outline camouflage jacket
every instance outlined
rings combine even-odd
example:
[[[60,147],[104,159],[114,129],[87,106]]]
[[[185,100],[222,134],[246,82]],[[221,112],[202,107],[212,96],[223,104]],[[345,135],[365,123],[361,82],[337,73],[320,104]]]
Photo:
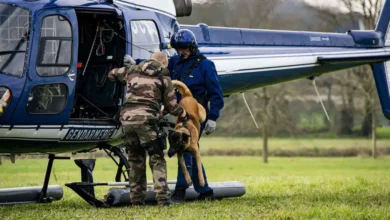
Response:
[[[142,124],[150,120],[157,119],[160,117],[161,104],[171,114],[178,117],[183,111],[182,107],[177,104],[177,98],[175,94],[171,80],[169,77],[169,71],[158,62],[151,60],[146,60],[129,68],[124,68],[126,67],[111,70],[110,74],[114,75],[118,80],[126,83],[127,92],[126,95],[126,99],[121,110],[121,121],[125,124]],[[162,86],[162,79],[164,84],[164,89]],[[161,94],[163,90],[165,94]]]

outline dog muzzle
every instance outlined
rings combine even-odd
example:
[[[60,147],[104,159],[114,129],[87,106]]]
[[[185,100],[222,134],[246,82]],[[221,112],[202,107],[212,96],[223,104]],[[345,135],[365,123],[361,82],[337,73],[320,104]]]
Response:
[[[168,157],[170,158],[174,156],[177,152],[175,148],[171,147],[170,146],[168,153]]]

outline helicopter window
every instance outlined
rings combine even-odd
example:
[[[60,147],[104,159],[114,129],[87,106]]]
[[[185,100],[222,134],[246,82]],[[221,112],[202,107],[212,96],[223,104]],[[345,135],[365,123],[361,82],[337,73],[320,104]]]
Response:
[[[150,51],[160,51],[160,39],[158,30],[156,25],[153,21],[149,20],[135,20],[130,23],[131,27],[132,41],[133,45],[132,46],[132,54],[134,58],[141,59],[150,59]]]
[[[65,17],[58,15],[54,15],[45,17],[42,24],[41,35],[39,46],[39,51],[37,67],[37,73],[41,76],[56,76],[65,74],[69,69],[71,64],[72,50],[72,33],[71,26],[69,22]]]
[[[67,101],[67,95],[68,93],[66,84],[46,84],[44,85],[39,85],[34,87],[31,91],[29,95],[27,106],[27,111],[31,114],[56,114],[61,113],[64,109],[66,105]]]
[[[10,74],[16,76],[22,76],[23,74],[27,47],[30,25],[29,11],[18,7],[6,4],[0,3],[0,72]]]

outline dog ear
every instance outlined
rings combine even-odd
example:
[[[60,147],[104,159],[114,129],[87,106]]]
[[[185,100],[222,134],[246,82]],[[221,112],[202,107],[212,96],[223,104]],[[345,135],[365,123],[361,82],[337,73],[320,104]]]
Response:
[[[168,138],[170,142],[178,141],[182,138],[182,134],[179,132],[174,131],[170,133]]]

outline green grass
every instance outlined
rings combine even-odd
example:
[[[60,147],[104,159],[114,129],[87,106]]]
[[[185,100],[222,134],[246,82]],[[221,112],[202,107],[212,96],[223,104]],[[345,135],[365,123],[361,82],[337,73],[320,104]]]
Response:
[[[97,209],[90,206],[63,184],[80,180],[80,174],[76,165],[71,161],[55,161],[54,168],[56,179],[52,177],[50,184],[61,184],[64,188],[64,198],[51,204],[35,204],[23,206],[5,207],[0,207],[0,219],[114,219],[257,219],[261,218],[276,219],[385,219],[390,219],[390,157],[383,157],[376,160],[368,158],[336,158],[332,159],[318,158],[270,158],[269,164],[263,164],[259,157],[204,157],[203,161],[206,167],[209,181],[226,181],[235,180],[243,182],[247,187],[247,192],[243,197],[213,202],[191,202],[167,208],[149,207],[129,208]],[[0,176],[0,187],[33,186],[42,184],[47,160],[39,159],[34,160],[30,159],[16,161],[16,164],[10,164],[9,160],[3,159]],[[98,158],[94,174],[95,182],[112,181],[115,172],[113,163],[106,158]],[[174,179],[176,172],[176,159],[168,159],[168,165],[169,169],[168,174],[169,179]],[[96,196],[101,197],[107,192],[108,187],[98,187]],[[152,176],[148,169],[148,180]]]
[[[378,127],[377,130],[377,137],[380,138],[390,138],[390,128],[388,127]]]
[[[370,139],[358,138],[321,139],[299,138],[269,138],[269,155],[273,156],[293,157],[300,156],[330,157],[328,156],[337,157],[366,156],[371,155],[372,143]],[[262,155],[263,141],[261,137],[243,137],[239,138],[235,137],[205,137],[200,140],[201,152],[204,155],[208,155],[212,156],[219,155],[249,156],[258,155]],[[378,155],[390,155],[390,139],[382,139],[377,141]]]
[[[269,138],[269,144],[270,148],[278,149],[279,148],[292,148],[290,149],[299,148],[336,148],[340,149],[347,148],[371,148],[371,139],[357,138],[356,139],[350,138],[328,139],[324,139],[292,138]],[[202,137],[200,141],[200,145],[202,150],[207,149],[257,149],[262,148],[263,141],[261,137],[248,137],[244,138],[230,137]],[[377,140],[377,147],[390,147],[390,139]]]

